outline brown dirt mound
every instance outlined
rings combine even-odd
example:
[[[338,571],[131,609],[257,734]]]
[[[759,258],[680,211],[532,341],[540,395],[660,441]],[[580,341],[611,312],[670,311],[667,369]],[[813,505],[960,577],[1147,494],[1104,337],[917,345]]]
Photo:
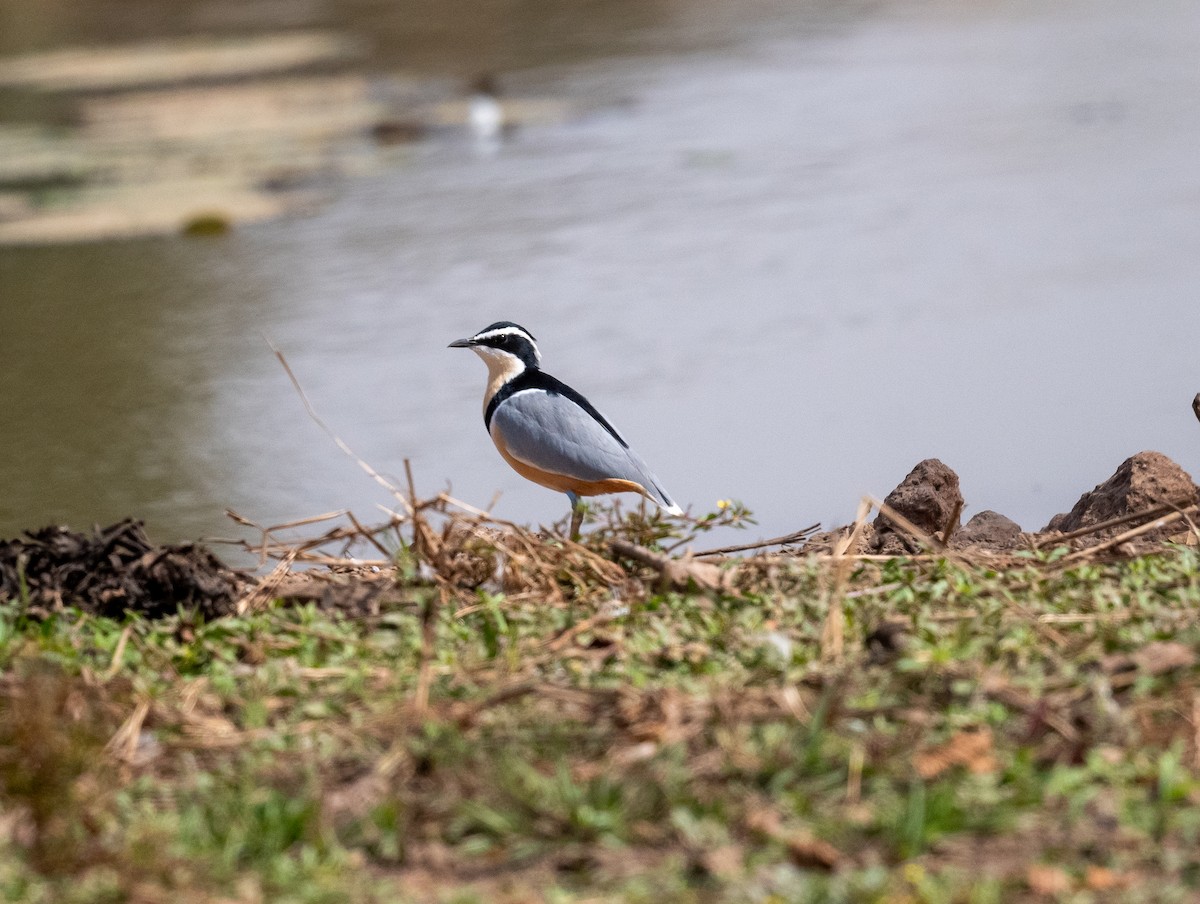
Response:
[[[954,549],[982,549],[998,551],[1016,549],[1021,545],[1022,531],[1020,525],[1003,515],[991,510],[985,510],[975,515],[952,537],[950,545]]]
[[[883,502],[929,536],[938,535],[947,527],[957,529],[963,499],[957,474],[938,459],[927,459],[918,463],[899,485],[889,493]],[[878,553],[903,555],[918,551],[910,537],[896,526],[886,515],[881,513],[873,523],[875,529],[873,547]]]
[[[97,615],[115,617],[132,610],[151,618],[174,613],[180,607],[195,608],[208,619],[232,612],[241,580],[208,551],[193,544],[158,546],[149,542],[141,522],[129,519],[86,535],[57,525],[26,533],[26,539],[0,541],[0,600],[27,600],[33,608],[55,609],[68,604]]]
[[[854,549],[847,552],[903,556],[919,552],[931,542],[936,549],[950,528],[949,547],[954,551],[1005,554],[1026,547],[1041,548],[1067,541],[1077,549],[1099,546],[1106,548],[1126,532],[1132,533],[1118,549],[1123,555],[1145,551],[1167,539],[1195,543],[1185,537],[1189,521],[1182,521],[1172,509],[1187,509],[1200,503],[1200,489],[1180,466],[1161,453],[1146,450],[1124,461],[1109,479],[1082,496],[1071,512],[1055,516],[1042,532],[1026,533],[1012,520],[991,510],[978,513],[960,529],[955,530],[963,499],[957,473],[936,458],[920,462],[885,499],[887,509],[862,530]],[[811,554],[828,554],[851,528],[847,526],[811,536],[800,551]],[[1165,515],[1172,519],[1159,527],[1150,524]],[[894,510],[901,524],[888,517],[887,510]]]
[[[1177,464],[1165,455],[1152,451],[1143,451],[1124,461],[1108,480],[1082,495],[1070,512],[1054,516],[1044,530],[1069,532],[1164,505],[1186,507],[1195,504],[1200,498],[1200,492],[1190,476]],[[1097,540],[1126,528],[1114,527],[1094,534]]]

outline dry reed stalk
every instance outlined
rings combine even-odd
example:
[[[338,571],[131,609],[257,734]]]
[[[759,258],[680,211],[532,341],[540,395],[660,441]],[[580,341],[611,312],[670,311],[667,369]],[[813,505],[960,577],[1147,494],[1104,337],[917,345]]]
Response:
[[[879,510],[880,514],[884,516],[903,532],[926,548],[937,553],[943,552],[945,548],[945,543],[916,526],[905,516],[884,501],[871,497],[865,497]]]
[[[375,536],[375,532],[362,525],[355,516],[352,511],[346,510],[346,516],[358,531],[359,535],[377,549],[381,554],[385,560],[391,561],[392,557],[392,553],[379,542]]]
[[[291,368],[283,353],[264,334],[264,339],[284,369],[310,417],[341,451],[353,460],[369,476],[385,489],[389,491],[394,498],[407,508],[410,516],[414,512],[400,490],[387,480],[349,447],[324,421],[318,414]]]
[[[374,539],[375,535],[395,529],[401,522],[394,516],[386,523],[375,528],[366,528],[348,511],[333,512],[281,524],[264,527],[232,510],[225,513],[236,523],[253,528],[261,534],[261,541],[256,546],[244,539],[212,540],[208,542],[222,542],[237,546],[258,556],[260,566],[272,559],[290,558],[295,562],[333,566],[355,566],[372,565],[384,567],[392,564],[390,554],[386,560],[365,560],[357,558],[335,557],[310,551],[339,541],[347,549],[359,540],[366,540],[386,553],[386,549]],[[286,540],[273,537],[273,533],[329,520],[341,516],[349,517],[353,526],[337,526],[318,536],[299,540]]]
[[[295,562],[311,565],[324,566],[328,568],[368,568],[381,569],[391,568],[394,564],[392,560],[372,559],[366,559],[301,552],[295,558]]]
[[[480,509],[443,492],[435,496],[435,501],[447,504],[459,509],[468,514],[484,520],[499,524],[511,524],[501,519],[496,519],[491,516],[490,510]],[[498,499],[498,495],[492,501],[493,506]]]
[[[440,607],[445,607],[447,602],[445,587],[439,587],[438,592],[429,594],[422,612],[422,641],[418,671],[418,679],[413,700],[413,710],[421,719],[428,715],[429,708],[429,697],[432,681],[433,664],[435,655],[437,614]]]
[[[951,513],[948,517],[940,533],[940,541],[944,549],[949,543],[953,534],[957,528],[964,504],[964,502],[961,498],[956,501]]]
[[[817,523],[785,535],[770,539],[744,544],[727,546],[693,553],[693,558],[703,558],[753,550],[776,546],[783,546],[802,541],[815,532],[820,528],[821,524]]]
[[[272,535],[280,531],[303,527],[340,517],[346,514],[345,509],[265,527],[243,516],[230,508],[225,511],[226,516],[236,523],[253,529],[259,532],[261,536],[259,544],[254,546],[244,539],[230,541],[235,545],[239,545],[249,552],[259,553],[259,568],[274,556],[270,552],[281,550],[285,553],[299,544],[273,540]]]
[[[418,502],[415,490],[415,484],[410,459],[405,457],[403,461],[409,497],[408,498],[410,510],[416,511]]]
[[[431,567],[440,575],[442,570],[441,544],[436,541],[434,535],[425,518],[415,513],[411,521],[413,536],[411,548],[413,554],[419,564],[423,562]]]
[[[123,629],[119,637],[112,656],[109,667],[100,677],[101,682],[106,682],[112,679],[120,669],[123,661],[124,652],[132,631],[132,624],[127,624]]]
[[[803,561],[828,564],[836,559],[851,562],[874,563],[883,563],[895,560],[898,556],[882,554],[849,553],[836,557],[831,552],[817,553],[755,556],[744,561],[760,566],[792,564]],[[903,557],[908,562],[937,562],[947,559],[946,554],[911,554]]]
[[[1197,512],[1190,512],[1186,509],[1181,512],[1183,519],[1187,524],[1193,539],[1200,542],[1200,527],[1191,516]]]
[[[1059,545],[1073,540],[1132,522],[1155,518],[1179,510],[1179,505],[1167,503],[1112,518],[1062,534],[1053,533],[1037,537],[1033,542],[1033,548],[1038,549],[1050,544]]]
[[[129,763],[134,760],[141,733],[142,727],[151,707],[149,700],[141,700],[136,705],[133,710],[113,735],[106,745],[105,749],[110,755]]]
[[[1063,557],[1051,565],[1059,569],[1095,558],[1101,553],[1150,532],[1161,528],[1194,514],[1200,510],[1200,505],[1192,505],[1184,509],[1177,509],[1164,517],[1160,517],[1117,535],[1103,542]]]
[[[1126,609],[1118,611],[1086,614],[1048,613],[1038,616],[1042,623],[1070,625],[1083,624],[1107,624],[1118,623],[1145,616],[1144,612]],[[1176,624],[1200,621],[1200,610],[1188,608],[1183,610],[1157,613],[1153,616],[1155,621]]]
[[[240,616],[263,609],[274,597],[275,592],[289,573],[292,566],[296,559],[296,553],[294,550],[282,557],[274,568],[246,594],[241,597],[235,605],[234,611]]]
[[[864,496],[860,501],[852,529],[835,542],[832,553],[832,581],[827,598],[827,614],[822,628],[821,645],[821,658],[840,665],[844,654],[845,615],[844,610],[844,588],[851,564],[845,553],[856,544],[876,501]]]

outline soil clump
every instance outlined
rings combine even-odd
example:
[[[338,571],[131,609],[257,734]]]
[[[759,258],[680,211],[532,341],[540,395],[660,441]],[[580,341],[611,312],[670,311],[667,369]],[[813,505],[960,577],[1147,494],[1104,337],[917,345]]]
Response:
[[[950,547],[955,550],[978,549],[1001,551],[1015,550],[1021,546],[1023,534],[1020,525],[1003,515],[991,510],[985,510],[975,515],[958,531],[951,538]]]
[[[954,552],[1009,554],[1024,548],[1044,548],[1064,541],[1077,549],[1096,546],[1155,519],[1200,503],[1200,489],[1179,465],[1159,452],[1143,451],[1124,461],[1110,478],[1082,496],[1070,512],[1056,515],[1042,531],[1027,534],[1016,522],[990,509],[977,513],[961,528],[957,527],[964,502],[957,473],[938,459],[920,461],[884,500],[885,508],[872,523],[861,526],[856,542],[844,553],[903,556],[947,547]],[[1173,522],[1135,536],[1133,544],[1122,549],[1129,554],[1144,551],[1165,540],[1178,539],[1188,526],[1176,516]],[[853,529],[850,525],[815,534],[799,549],[801,554],[830,554]]]
[[[68,605],[99,616],[118,617],[130,610],[151,618],[173,614],[180,608],[194,608],[207,619],[232,613],[243,582],[237,573],[224,566],[214,555],[196,544],[156,545],[149,540],[140,521],[128,519],[106,528],[95,529],[90,535],[55,525],[26,533],[25,538],[0,541],[0,598],[25,603],[32,614],[47,613]]]
[[[941,537],[943,531],[954,532],[959,526],[959,515],[964,503],[958,475],[940,460],[931,458],[919,462],[896,488],[891,491],[884,500],[885,505],[903,517],[914,527],[931,537]],[[882,511],[873,522],[874,536],[870,544],[873,552],[886,555],[906,555],[921,551],[917,539]]]
[[[1110,478],[1082,495],[1070,512],[1058,514],[1051,519],[1044,531],[1070,532],[1166,505],[1184,508],[1196,504],[1200,497],[1200,492],[1190,476],[1179,465],[1163,454],[1153,451],[1143,451],[1125,460]],[[1129,523],[1096,530],[1091,536],[1096,543],[1129,528]],[[1159,540],[1166,533],[1178,532],[1178,526],[1168,527],[1145,536]]]

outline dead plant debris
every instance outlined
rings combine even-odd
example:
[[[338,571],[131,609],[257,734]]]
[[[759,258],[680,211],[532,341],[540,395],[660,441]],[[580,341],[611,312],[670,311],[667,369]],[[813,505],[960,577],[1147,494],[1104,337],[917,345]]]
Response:
[[[129,519],[88,534],[54,526],[30,532],[22,539],[0,541],[0,598],[22,602],[32,610],[52,611],[70,605],[96,615],[116,617],[129,610],[151,617],[173,614],[182,607],[197,609],[209,618],[230,613],[243,581],[207,550],[194,544],[159,546],[148,540],[141,522]]]
[[[688,552],[707,528],[747,517],[734,507],[682,522],[599,508],[582,543],[494,519],[442,495],[421,500],[411,493],[386,524],[369,528],[347,512],[255,529],[241,547],[264,563],[262,578],[243,582],[232,572],[220,608],[194,589],[136,619],[119,618],[167,580],[155,571],[189,548],[154,547],[133,523],[81,536],[59,529],[3,545],[8,606],[0,608],[0,850],[24,883],[44,883],[43,900],[72,900],[70,890],[107,876],[113,900],[349,900],[642,901],[647,887],[675,900],[828,900],[852,888],[851,900],[998,900],[1028,902],[1079,893],[1136,895],[1146,875],[1186,896],[1200,865],[1194,843],[1200,784],[1200,580],[1195,547],[1155,542],[1150,555],[1128,553],[1129,531],[1192,530],[1189,509],[1157,507],[1098,520],[1103,541],[1081,527],[1041,546],[1031,534],[1001,552],[962,546],[955,504],[932,532],[896,509],[864,499],[852,527],[794,550],[803,533],[699,559]],[[899,557],[864,551],[875,510],[918,551]],[[79,618],[76,599],[107,606]]]

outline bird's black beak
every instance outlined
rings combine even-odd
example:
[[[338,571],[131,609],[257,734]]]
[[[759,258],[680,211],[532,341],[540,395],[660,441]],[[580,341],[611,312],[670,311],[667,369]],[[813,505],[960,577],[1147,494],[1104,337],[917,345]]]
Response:
[[[466,348],[471,347],[473,341],[469,338],[463,338],[451,342],[448,347],[453,348]]]

